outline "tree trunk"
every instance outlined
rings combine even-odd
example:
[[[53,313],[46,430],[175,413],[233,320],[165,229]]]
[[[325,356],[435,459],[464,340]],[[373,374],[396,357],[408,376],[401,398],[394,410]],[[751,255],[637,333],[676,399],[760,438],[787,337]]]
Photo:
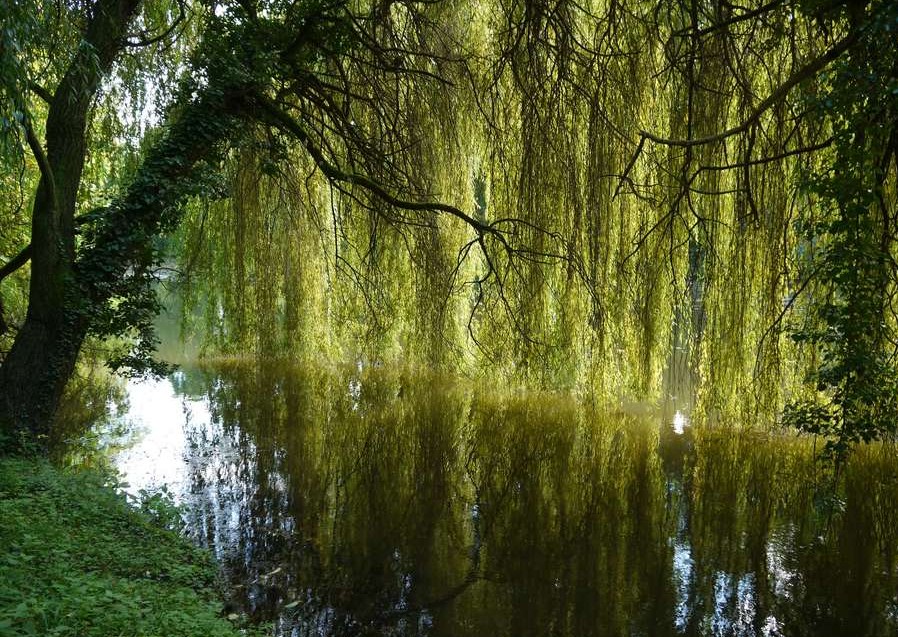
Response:
[[[167,125],[167,133],[146,156],[129,189],[94,221],[93,241],[82,246],[77,260],[69,263],[64,260],[49,272],[65,285],[57,287],[35,279],[33,269],[29,310],[26,321],[0,371],[0,431],[17,440],[24,434],[39,445],[46,441],[50,423],[86,335],[91,328],[106,334],[96,318],[105,315],[111,298],[127,298],[134,290],[141,291],[139,271],[146,272],[152,265],[152,241],[177,225],[180,207],[198,177],[197,165],[206,161],[216,162],[224,141],[236,133],[240,124],[239,114],[246,109],[247,87],[212,85],[208,91],[184,107],[178,118]],[[52,258],[54,248],[34,245],[34,260]],[[138,282],[135,288],[130,288],[132,278]]]
[[[7,443],[17,447],[26,439],[40,449],[44,449],[49,439],[50,425],[68,380],[73,372],[79,351],[86,332],[86,320],[59,320],[49,325],[33,319],[26,320],[0,370],[0,422],[3,426],[2,430],[9,438]]]
[[[0,369],[0,432],[14,443],[26,432],[41,446],[68,379],[71,375],[88,326],[75,281],[75,213],[86,153],[86,129],[89,112],[103,77],[109,72],[124,43],[128,26],[136,14],[141,0],[96,0],[86,12],[90,17],[86,25],[81,46],[55,91],[49,107],[46,123],[46,153],[35,137],[31,122],[25,121],[26,135],[41,172],[33,208],[31,236],[31,273],[28,310],[25,321]]]

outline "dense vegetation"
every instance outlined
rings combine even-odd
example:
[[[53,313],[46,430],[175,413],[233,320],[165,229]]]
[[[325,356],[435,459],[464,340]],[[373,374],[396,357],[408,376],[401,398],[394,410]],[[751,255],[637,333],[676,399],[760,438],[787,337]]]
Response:
[[[210,557],[164,526],[180,520],[180,516],[159,494],[145,500],[143,511],[130,507],[122,495],[105,486],[103,476],[90,472],[62,472],[41,461],[5,460],[0,461],[0,554],[0,635],[78,636],[145,635],[231,637],[241,633],[221,615],[221,603],[215,601],[216,566]]]
[[[148,369],[158,279],[178,283],[186,323],[197,322],[212,352],[384,362],[399,359],[544,385],[583,389],[597,396],[654,395],[685,379],[697,388],[698,414],[741,413],[829,435],[835,453],[854,441],[890,435],[898,421],[895,364],[895,201],[898,94],[897,3],[776,0],[738,5],[725,1],[490,1],[198,0],[3,0],[0,81],[2,108],[2,234],[5,352],[0,373],[0,423],[8,438],[44,436],[85,339],[127,338],[109,360],[122,369]]]

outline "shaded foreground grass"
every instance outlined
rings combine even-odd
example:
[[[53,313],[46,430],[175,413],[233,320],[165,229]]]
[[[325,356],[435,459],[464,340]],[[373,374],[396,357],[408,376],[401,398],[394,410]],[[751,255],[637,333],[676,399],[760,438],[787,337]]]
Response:
[[[0,459],[0,635],[104,636],[229,637],[245,634],[220,615],[221,604],[215,592],[216,567],[209,554],[191,545],[174,531],[167,530],[152,510],[138,510],[128,504],[123,495],[104,485],[101,475],[86,471],[61,471],[40,460]]]

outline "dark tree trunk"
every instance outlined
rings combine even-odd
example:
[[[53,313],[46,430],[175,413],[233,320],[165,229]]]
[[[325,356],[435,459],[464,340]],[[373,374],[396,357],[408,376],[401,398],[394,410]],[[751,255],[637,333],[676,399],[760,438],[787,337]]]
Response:
[[[0,371],[0,420],[15,446],[20,440],[21,434],[26,434],[32,443],[42,448],[48,440],[51,422],[68,380],[72,374],[82,342],[86,333],[86,320],[58,321],[48,325],[32,319],[26,319]]]
[[[189,195],[197,193],[201,164],[216,164],[228,140],[238,139],[247,121],[265,121],[284,129],[284,116],[271,118],[278,113],[256,82],[264,86],[269,75],[254,68],[252,59],[211,57],[203,70],[204,84],[186,92],[152,148],[146,154],[130,184],[111,205],[88,215],[89,230],[75,249],[75,211],[86,149],[85,129],[90,108],[103,75],[107,73],[125,41],[126,30],[141,0],[95,0],[83,38],[90,46],[83,46],[54,94],[48,113],[46,155],[32,133],[28,140],[42,173],[35,197],[30,251],[32,264],[27,318],[0,370],[0,436],[15,441],[23,434],[39,443],[46,440],[52,420],[87,333],[122,334],[145,319],[153,304],[145,300],[157,255],[154,251],[154,239],[175,228],[180,218],[179,207]],[[367,178],[346,175],[326,162],[298,123],[285,129],[304,142],[329,177],[360,184],[392,202],[397,202]],[[109,301],[114,298],[120,301],[113,308]]]
[[[35,136],[30,122],[26,122],[27,138],[42,173],[33,207],[31,238],[31,273],[28,310],[25,321],[0,369],[0,430],[15,441],[22,432],[39,438],[46,433],[67,381],[71,375],[88,326],[87,314],[81,305],[75,279],[75,214],[79,187],[86,155],[86,129],[89,111],[102,79],[109,71],[125,40],[127,28],[137,11],[141,0],[96,0],[88,11],[89,18],[83,34],[84,42],[53,95],[46,122],[46,153]]]
[[[167,125],[167,133],[147,155],[127,191],[95,219],[91,244],[80,249],[77,259],[51,270],[63,284],[59,289],[33,280],[28,317],[0,371],[0,424],[7,434],[22,432],[43,442],[67,381],[71,375],[83,340],[89,331],[98,329],[97,318],[106,312],[110,297],[125,298],[130,292],[129,281],[137,271],[148,267],[147,255],[152,253],[152,240],[177,225],[179,208],[197,178],[197,164],[211,160],[214,164],[228,137],[239,136],[240,114],[245,112],[253,96],[250,86],[231,86],[224,82],[215,85],[182,109],[177,119]],[[33,259],[40,258],[36,246]]]

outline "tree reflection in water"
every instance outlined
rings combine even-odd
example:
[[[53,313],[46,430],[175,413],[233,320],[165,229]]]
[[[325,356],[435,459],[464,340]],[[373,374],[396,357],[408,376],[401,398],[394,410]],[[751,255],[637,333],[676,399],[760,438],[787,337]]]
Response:
[[[276,620],[280,635],[653,635],[894,635],[898,629],[896,550],[898,546],[898,468],[893,445],[860,448],[846,468],[838,492],[831,492],[831,476],[813,462],[811,442],[747,430],[673,427],[647,415],[590,412],[562,396],[499,394],[408,372],[373,370],[325,373],[269,364],[258,366],[232,365],[178,372],[171,381],[185,406],[186,474],[182,496],[189,509],[189,533],[216,551],[235,590],[235,604],[256,618]],[[205,403],[205,419],[187,405]]]

